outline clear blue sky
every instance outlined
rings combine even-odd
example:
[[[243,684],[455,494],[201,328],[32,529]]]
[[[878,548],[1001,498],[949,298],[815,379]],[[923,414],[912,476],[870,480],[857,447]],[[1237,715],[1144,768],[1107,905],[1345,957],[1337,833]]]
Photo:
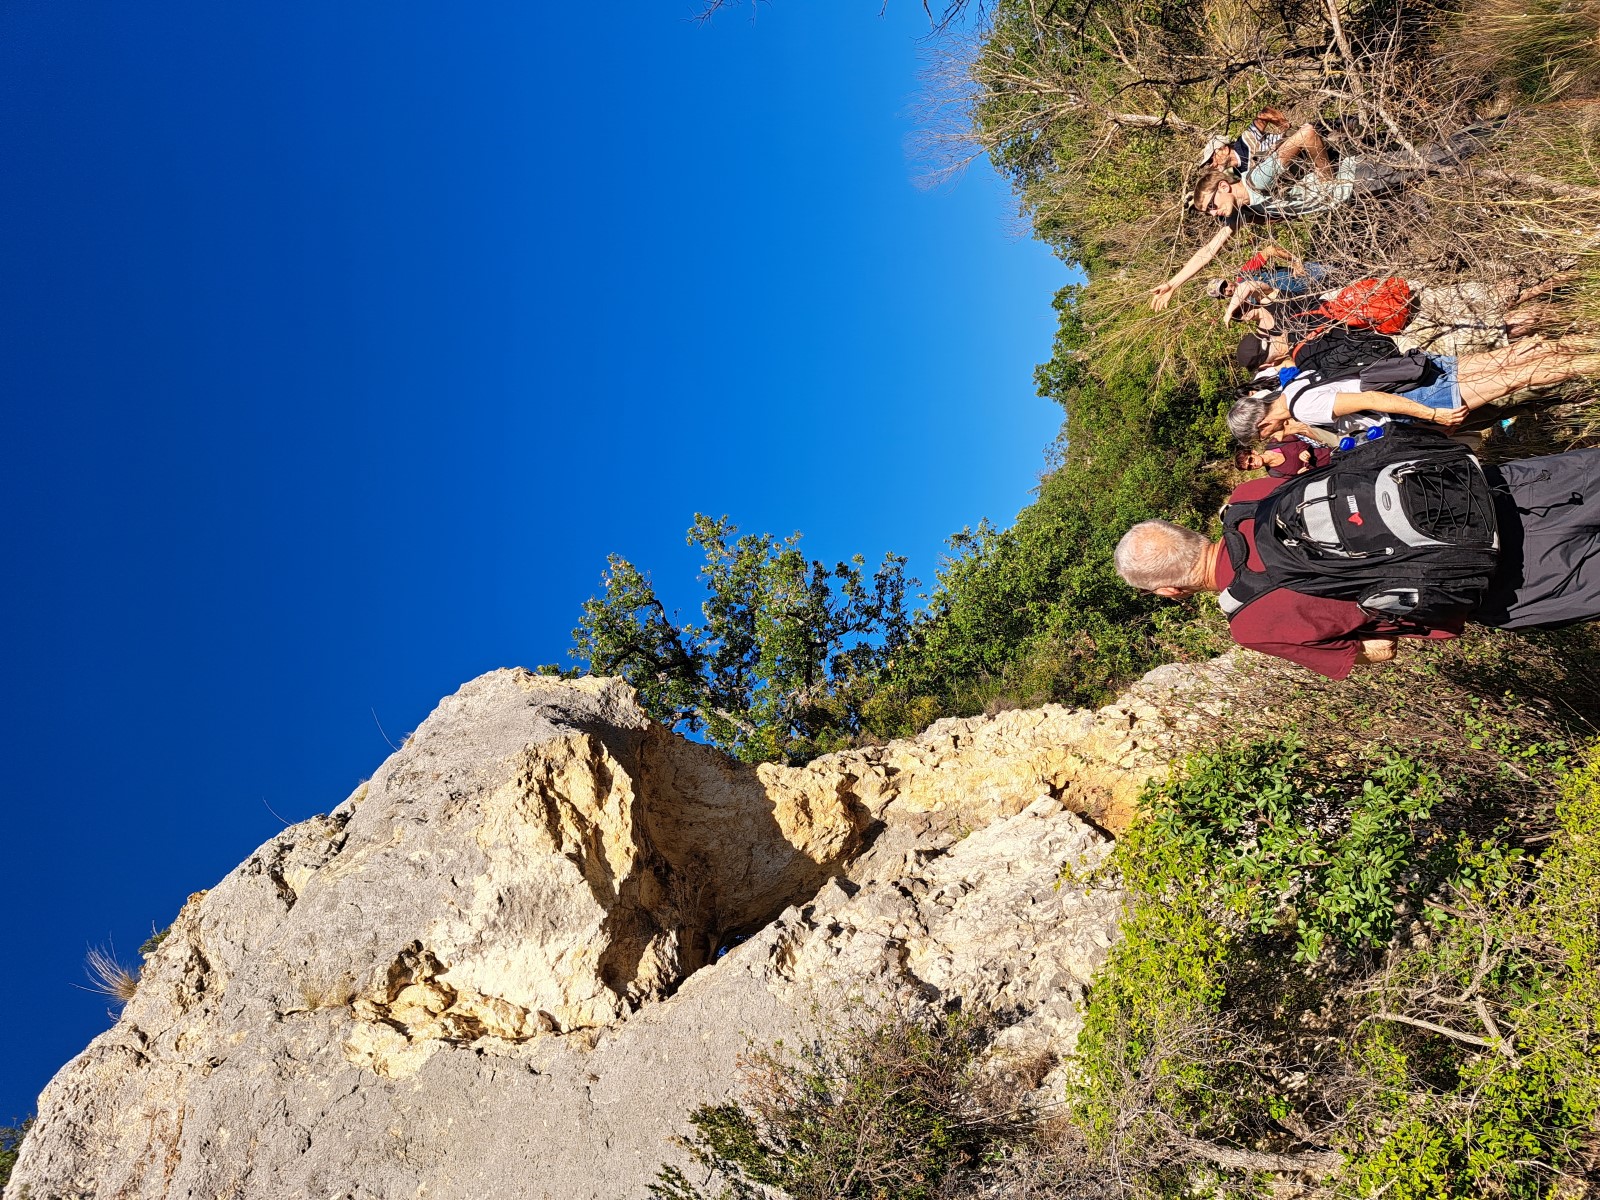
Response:
[[[919,191],[905,152],[924,18],[916,1],[785,0],[692,24],[693,0],[554,6],[494,0],[467,6],[367,0],[240,3],[7,0],[0,16],[0,386],[4,393],[5,834],[0,839],[9,985],[0,989],[0,1121],[25,1114],[50,1074],[109,1024],[107,1001],[80,989],[86,947],[111,942],[122,957],[281,826],[334,806],[388,754],[373,713],[396,741],[462,682],[495,666],[564,660],[572,624],[611,550],[630,556],[684,603],[694,570],[682,536],[694,512],[728,513],[745,529],[801,532],[817,557],[902,551],[928,582],[947,534],[984,516],[1006,523],[1028,499],[1059,416],[1030,386],[1053,332],[1049,300],[1068,272],[1039,245],[1019,238],[1007,189],[983,169],[944,192]]]

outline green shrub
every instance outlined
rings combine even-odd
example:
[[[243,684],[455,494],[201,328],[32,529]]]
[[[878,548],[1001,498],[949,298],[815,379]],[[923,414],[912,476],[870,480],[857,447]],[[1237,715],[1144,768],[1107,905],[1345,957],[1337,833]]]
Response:
[[[1486,815],[1471,793],[1412,758],[1391,754],[1366,766],[1339,767],[1284,739],[1230,747],[1198,757],[1144,797],[1148,817],[1120,843],[1110,863],[1132,895],[1122,935],[1090,997],[1069,1100],[1097,1152],[1124,1165],[1154,1195],[1214,1184],[1252,1195],[1258,1170],[1273,1161],[1331,1177],[1339,1194],[1401,1198],[1551,1197],[1568,1194],[1600,1129],[1600,748],[1569,769],[1557,744],[1516,739],[1485,722],[1475,735],[1503,747],[1514,770],[1543,779],[1556,797],[1554,838],[1541,857],[1499,825],[1486,837],[1475,832]]]
[[[7,1185],[16,1162],[22,1140],[34,1123],[34,1118],[30,1116],[18,1126],[0,1128],[0,1192]]]
[[[780,1047],[752,1054],[744,1064],[745,1091],[739,1101],[700,1107],[690,1117],[694,1132],[686,1143],[695,1162],[720,1176],[723,1197],[754,1199],[773,1189],[796,1200],[934,1200],[951,1171],[1001,1151],[1008,1133],[1004,1117],[976,1101],[972,1067],[992,1032],[986,1022],[957,1013],[926,1023],[901,1014],[867,1025],[828,1028],[814,1044],[793,1055]],[[649,1193],[658,1200],[704,1200],[708,1195],[677,1168],[664,1168]]]

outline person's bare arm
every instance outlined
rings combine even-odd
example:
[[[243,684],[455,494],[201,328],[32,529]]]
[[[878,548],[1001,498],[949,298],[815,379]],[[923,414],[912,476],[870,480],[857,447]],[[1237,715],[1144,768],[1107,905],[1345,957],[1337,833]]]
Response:
[[[1233,226],[1223,224],[1212,238],[1198,249],[1170,280],[1151,289],[1151,307],[1158,312],[1167,307],[1177,289],[1205,267],[1223,248],[1233,233]]]
[[[1432,408],[1402,396],[1383,392],[1364,391],[1353,393],[1341,393],[1336,396],[1333,407],[1333,415],[1337,417],[1359,412],[1378,412],[1409,417],[1450,427],[1459,426],[1466,418],[1468,410],[1464,405],[1448,410]]]
[[[1355,666],[1369,666],[1390,662],[1396,657],[1397,643],[1395,637],[1363,639],[1360,651],[1356,655]]]
[[[1288,127],[1287,117],[1282,111],[1274,107],[1264,107],[1259,111],[1255,122],[1265,128],[1270,128],[1285,132]]]
[[[1257,281],[1247,281],[1237,285],[1225,309],[1223,322],[1230,323],[1237,319],[1241,310],[1248,307],[1252,307],[1269,293],[1271,289],[1264,283]]]
[[[1308,437],[1319,444],[1330,448],[1338,446],[1340,440],[1339,436],[1330,430],[1310,426],[1300,421],[1291,419],[1284,424],[1282,432],[1286,435],[1290,434]]]
[[[1283,262],[1292,274],[1306,277],[1306,259],[1302,259],[1298,254],[1292,254],[1281,246],[1269,246],[1269,258],[1275,258],[1279,262]]]
[[[1305,154],[1310,160],[1313,170],[1319,179],[1326,180],[1333,178],[1333,171],[1323,139],[1313,125],[1305,124],[1281,143],[1274,154],[1285,166],[1301,154]]]

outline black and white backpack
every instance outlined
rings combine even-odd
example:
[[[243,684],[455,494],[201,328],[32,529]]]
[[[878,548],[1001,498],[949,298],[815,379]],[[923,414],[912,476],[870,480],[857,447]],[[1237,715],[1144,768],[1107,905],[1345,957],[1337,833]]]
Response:
[[[1469,613],[1483,598],[1496,565],[1499,541],[1491,488],[1476,458],[1462,447],[1431,431],[1396,425],[1380,437],[1336,454],[1328,466],[1293,477],[1260,502],[1228,504],[1223,510],[1224,542],[1235,576],[1218,600],[1230,620],[1254,600],[1280,587],[1311,596],[1354,601],[1375,617],[1429,627]],[[1239,526],[1253,520],[1255,545],[1265,570],[1249,567],[1249,546]]]

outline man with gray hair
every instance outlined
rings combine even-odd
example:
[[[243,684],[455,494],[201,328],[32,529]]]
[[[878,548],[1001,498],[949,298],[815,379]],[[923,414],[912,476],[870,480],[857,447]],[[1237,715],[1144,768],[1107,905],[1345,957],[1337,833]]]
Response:
[[[1210,588],[1209,583],[1215,576],[1214,560],[1221,550],[1221,543],[1212,543],[1199,533],[1163,520],[1149,520],[1133,526],[1118,543],[1115,552],[1115,562],[1119,575],[1134,588],[1172,598],[1181,598]]]
[[[1498,553],[1489,586],[1469,612],[1424,623],[1355,602],[1273,583],[1260,551],[1252,520],[1236,524],[1244,542],[1237,566],[1221,541],[1213,542],[1191,530],[1158,519],[1135,524],[1121,539],[1114,554],[1118,573],[1131,587],[1179,600],[1201,592],[1224,593],[1243,575],[1249,576],[1248,599],[1229,610],[1230,634],[1239,645],[1290,660],[1333,679],[1345,679],[1353,668],[1393,660],[1398,637],[1438,639],[1459,636],[1467,619],[1504,629],[1552,628],[1600,618],[1600,447],[1485,467],[1498,529]],[[1248,481],[1231,494],[1229,505],[1253,506],[1290,481],[1267,478]],[[1340,571],[1340,559],[1325,563],[1329,575]]]

